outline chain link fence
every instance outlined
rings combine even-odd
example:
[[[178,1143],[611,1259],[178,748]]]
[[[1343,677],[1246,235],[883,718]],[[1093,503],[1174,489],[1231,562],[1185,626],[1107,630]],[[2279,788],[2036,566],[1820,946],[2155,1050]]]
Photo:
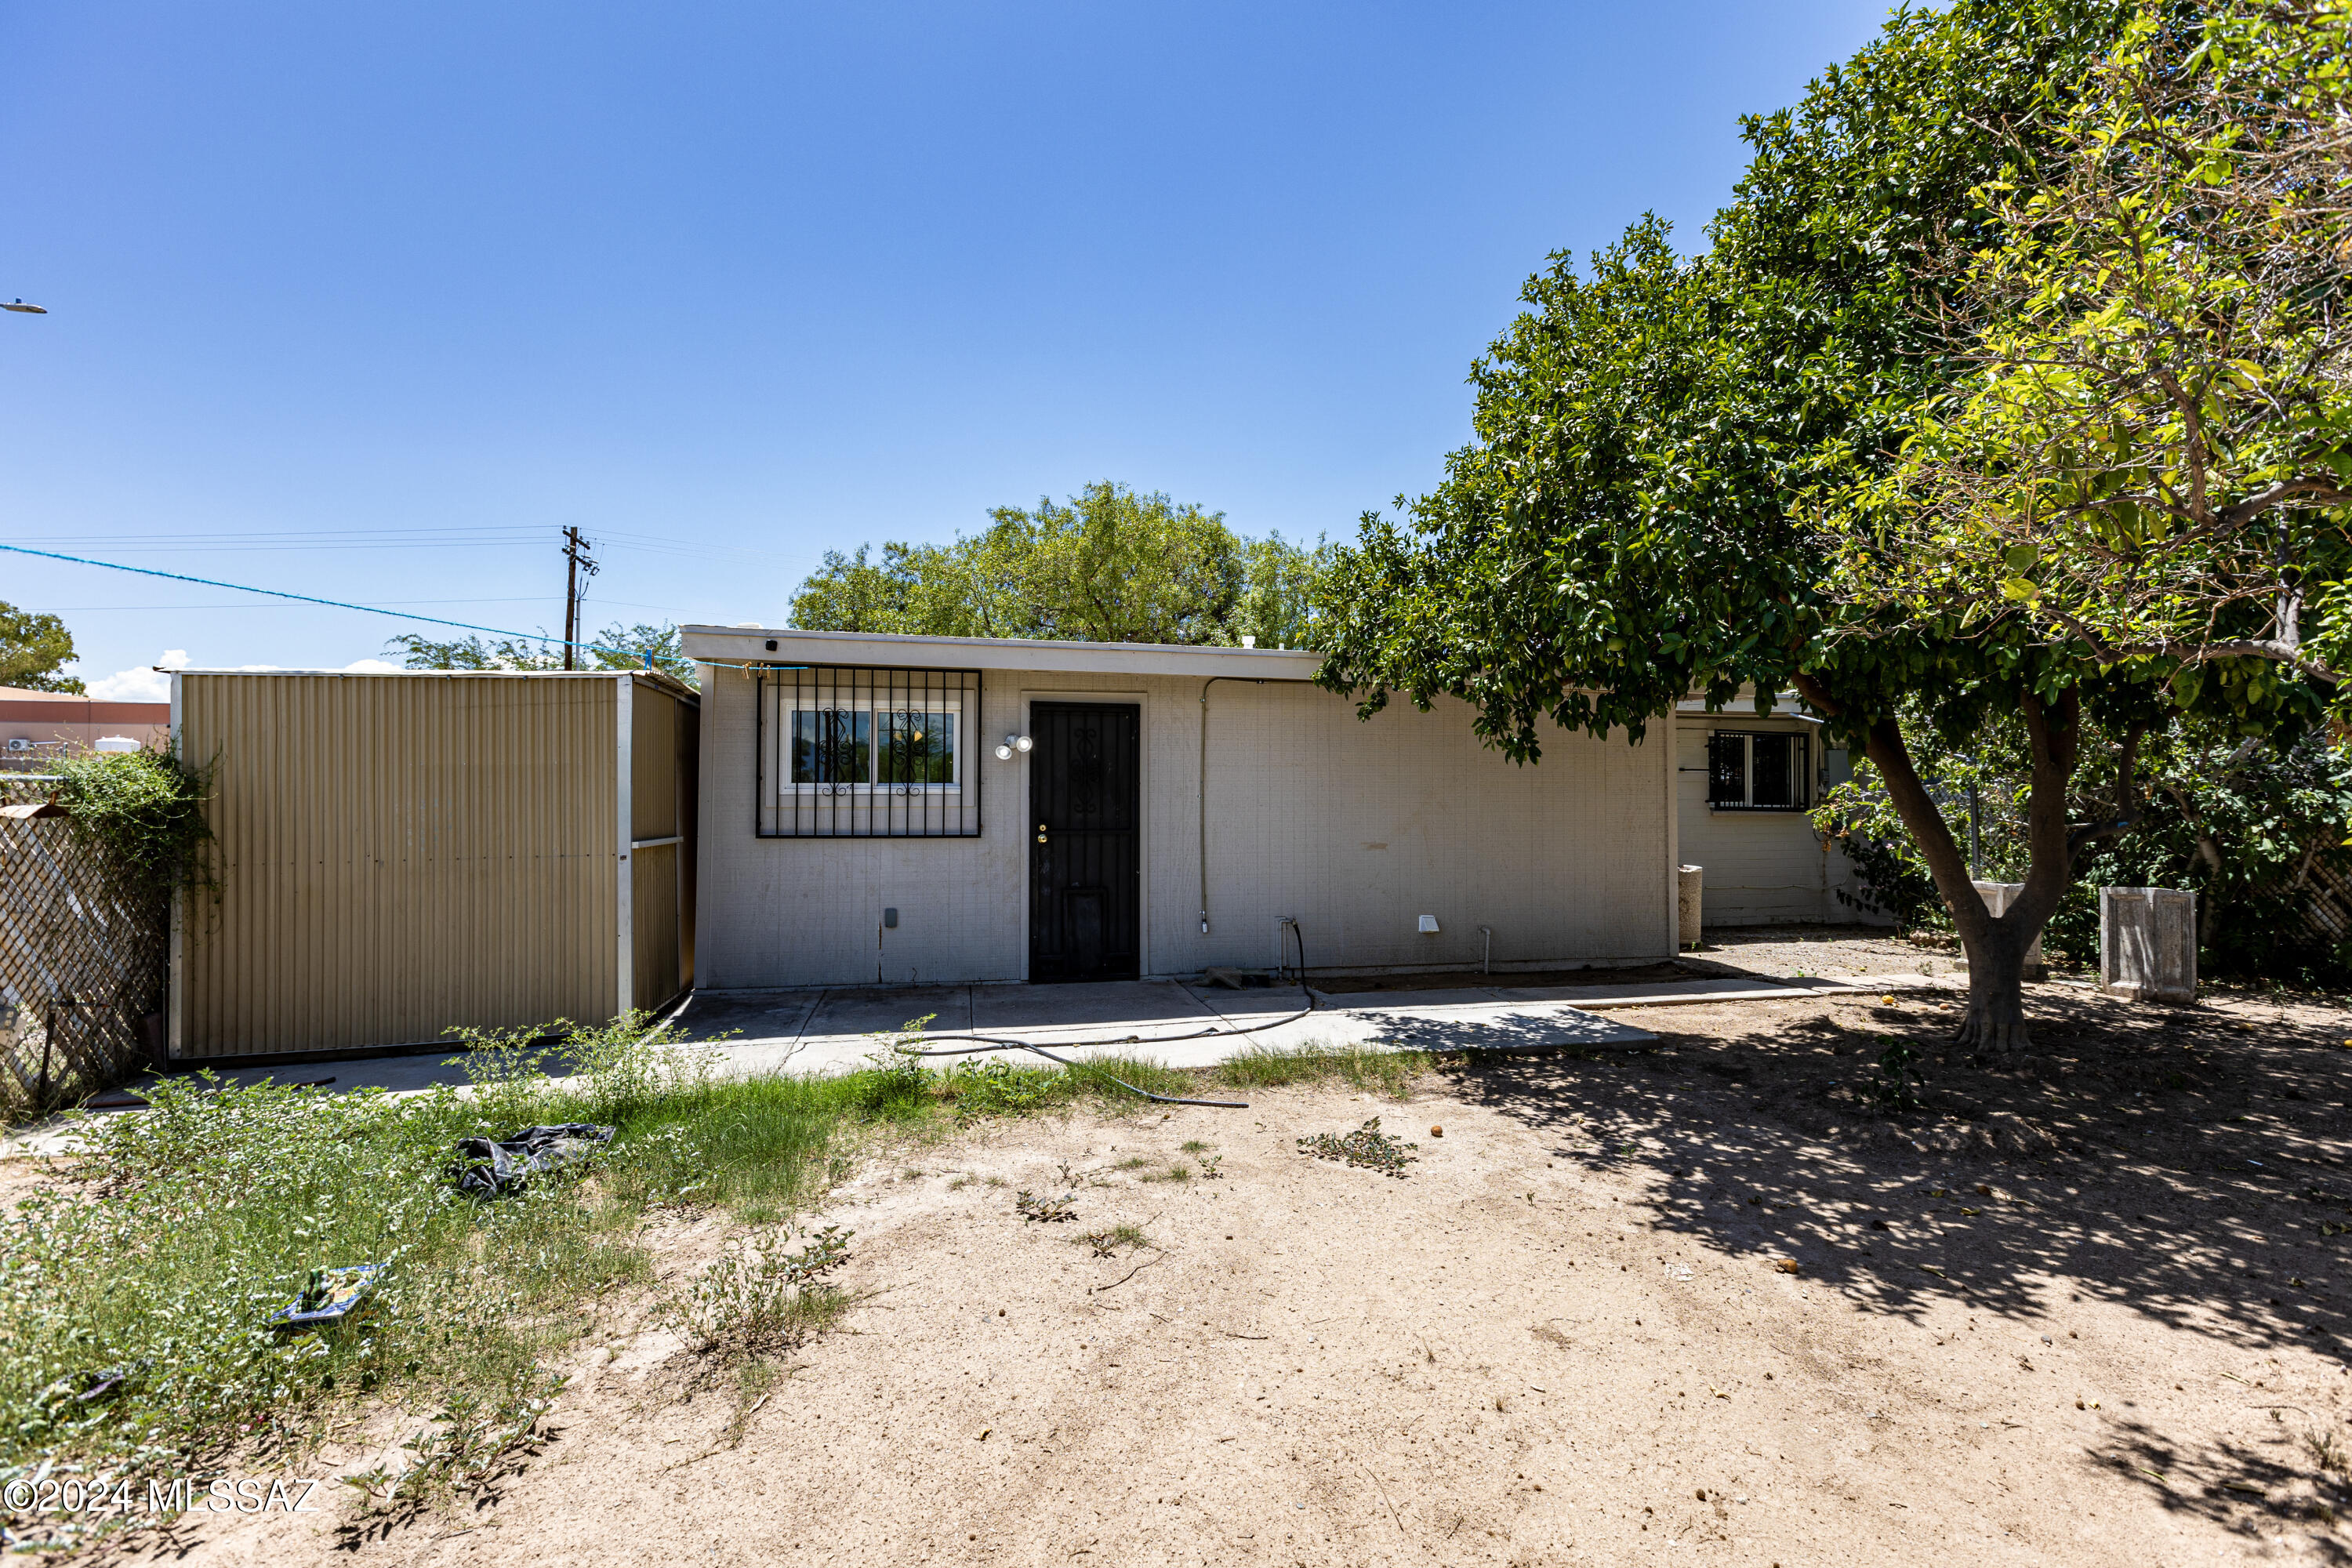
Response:
[[[47,1110],[124,1080],[161,1057],[168,969],[168,900],[142,888],[98,844],[64,816],[0,816],[0,1107],[13,1115]],[[47,801],[54,784],[37,777],[0,777],[0,806]]]

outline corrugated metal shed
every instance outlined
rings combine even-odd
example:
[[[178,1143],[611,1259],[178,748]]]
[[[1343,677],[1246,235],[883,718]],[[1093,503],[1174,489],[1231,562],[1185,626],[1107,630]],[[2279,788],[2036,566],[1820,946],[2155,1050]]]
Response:
[[[217,839],[218,899],[184,898],[175,921],[170,1028],[173,1057],[205,1058],[363,1049],[436,1042],[450,1026],[515,1027],[562,1018],[601,1021],[629,1006],[659,1006],[692,983],[691,853],[698,700],[689,688],[656,673],[406,672],[388,674],[183,671],[173,677],[173,726],[184,757],[214,769],[210,818]]]

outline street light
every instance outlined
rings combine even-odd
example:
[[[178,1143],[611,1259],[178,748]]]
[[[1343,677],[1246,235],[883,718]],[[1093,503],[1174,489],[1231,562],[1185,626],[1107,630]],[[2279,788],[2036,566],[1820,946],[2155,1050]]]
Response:
[[[0,303],[0,309],[21,313],[47,314],[46,308],[37,305],[25,303],[20,298],[11,302]]]

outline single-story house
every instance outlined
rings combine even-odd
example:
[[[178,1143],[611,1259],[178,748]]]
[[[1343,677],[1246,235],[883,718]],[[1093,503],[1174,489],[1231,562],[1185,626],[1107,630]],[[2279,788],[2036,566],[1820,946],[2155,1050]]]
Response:
[[[1847,900],[1858,886],[1855,871],[1842,848],[1814,829],[1809,815],[1822,793],[1852,776],[1847,749],[1824,745],[1818,718],[1789,694],[1779,700],[1769,718],[1754,713],[1752,692],[1743,691],[1731,708],[1710,713],[1698,700],[1679,704],[1674,719],[1677,766],[1678,841],[1682,861],[1703,868],[1702,923],[1712,928],[1805,922],[1889,922]]]
[[[975,639],[690,625],[684,650],[702,666],[697,988],[720,991],[824,984],[1089,980],[1192,974],[1218,965],[1263,971],[1304,958],[1318,973],[1490,967],[1496,972],[1663,959],[1675,952],[1675,744],[1549,734],[1539,764],[1517,766],[1475,737],[1470,708],[1447,699],[1423,713],[1401,701],[1365,721],[1349,700],[1312,685],[1318,655],[1273,649]]]
[[[101,740],[127,740],[143,747],[160,749],[169,739],[170,706],[168,702],[110,701],[73,693],[0,687],[0,770],[34,773],[60,754],[95,750]]]

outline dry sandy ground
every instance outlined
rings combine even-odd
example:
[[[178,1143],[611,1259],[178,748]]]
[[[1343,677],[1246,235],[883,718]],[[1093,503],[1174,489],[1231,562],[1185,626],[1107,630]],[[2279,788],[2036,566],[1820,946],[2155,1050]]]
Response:
[[[618,1331],[583,1349],[550,1446],[492,1499],[389,1527],[353,1528],[341,1514],[224,1524],[194,1540],[189,1563],[1579,1563],[2163,1564],[2352,1558],[2352,1530],[2319,1511],[2347,1489],[2324,1473],[2311,1443],[2352,1444],[2343,1309],[2347,1148],[2352,1016],[2242,998],[2167,1016],[2051,986],[2033,1000],[2050,1058],[2022,1075],[1931,1063],[1928,1109],[1893,1119],[1863,1109],[1853,1085],[1885,1038],[1940,1039],[1954,1015],[1927,1005],[1815,1001],[1651,1010],[1635,1018],[1664,1037],[1651,1054],[1468,1066],[1424,1077],[1404,1104],[1304,1088],[1250,1095],[1250,1109],[997,1123],[926,1150],[878,1151],[820,1217],[856,1228],[847,1284],[865,1298],[833,1334],[806,1345],[731,1446],[726,1390],[685,1398],[675,1340]],[[1420,1145],[1404,1180],[1302,1156],[1294,1141],[1371,1118]],[[1076,1223],[1025,1223],[1014,1190],[1061,1191],[1076,1177]],[[658,1236],[673,1269],[709,1255],[720,1222],[708,1217]],[[1155,1245],[1103,1259],[1073,1236],[1129,1222]],[[1186,1140],[1213,1144],[1222,1172],[1205,1180]]]

